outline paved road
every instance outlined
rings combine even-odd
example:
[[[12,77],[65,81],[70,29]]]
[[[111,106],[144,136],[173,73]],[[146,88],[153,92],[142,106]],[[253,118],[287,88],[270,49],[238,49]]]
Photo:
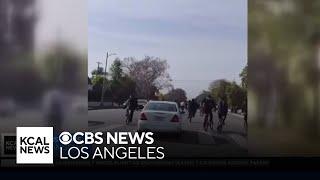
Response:
[[[203,119],[198,112],[190,124],[186,114],[183,115],[182,126],[183,132],[181,136],[169,135],[171,134],[156,136],[157,145],[165,146],[166,157],[202,157],[245,156],[247,153],[247,140],[245,131],[243,125],[243,119],[241,116],[234,114],[228,114],[222,134],[218,134],[215,129],[217,125],[218,118],[215,112],[213,117],[215,128],[206,132],[202,128]],[[89,124],[89,130],[94,131],[104,131],[115,132],[120,131],[135,132],[137,128],[137,121],[139,112],[134,114],[133,122],[129,125],[125,125],[125,109],[106,109],[104,110],[92,110],[88,112]]]

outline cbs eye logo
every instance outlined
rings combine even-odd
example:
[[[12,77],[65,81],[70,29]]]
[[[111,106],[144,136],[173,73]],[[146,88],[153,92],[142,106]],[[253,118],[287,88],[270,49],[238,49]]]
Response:
[[[68,132],[63,132],[59,135],[59,139],[60,143],[64,144],[62,145],[67,145],[71,143],[72,139],[72,135]]]
[[[66,145],[70,144],[72,142],[75,144],[79,145],[84,144],[101,144],[103,143],[103,139],[102,137],[103,133],[101,132],[91,133],[93,132],[77,132],[72,135],[70,132],[61,132],[59,136],[59,140],[61,144]]]

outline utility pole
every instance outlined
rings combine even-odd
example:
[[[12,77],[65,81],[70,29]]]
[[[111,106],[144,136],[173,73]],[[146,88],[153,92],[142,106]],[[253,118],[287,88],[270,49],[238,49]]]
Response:
[[[96,62],[98,65],[97,70],[99,70],[100,66],[100,64],[103,64],[100,62]]]
[[[103,84],[102,88],[102,92],[101,97],[100,106],[101,106],[105,105],[103,104],[104,102],[104,95],[106,91],[106,87],[107,73],[107,68],[108,58],[113,55],[117,55],[115,53],[111,53],[107,52],[106,57],[105,67],[104,72]]]
[[[97,68],[96,75],[100,74],[99,73],[100,68],[100,64],[103,64],[100,62],[96,62],[98,66]]]

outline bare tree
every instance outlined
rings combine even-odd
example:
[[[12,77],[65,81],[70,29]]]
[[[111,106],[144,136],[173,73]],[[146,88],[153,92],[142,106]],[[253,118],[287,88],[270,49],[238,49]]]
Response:
[[[137,60],[132,57],[124,58],[123,63],[124,71],[135,81],[136,85],[136,94],[137,96],[149,99],[153,97],[157,91],[161,90],[159,89],[170,88],[171,86],[171,80],[170,76],[167,71],[169,67],[166,60],[155,57],[147,56],[141,60]]]
[[[180,102],[188,100],[187,99],[185,90],[184,90],[180,88],[176,88],[178,89],[173,89],[168,92],[165,96],[165,100],[172,101],[176,101]]]

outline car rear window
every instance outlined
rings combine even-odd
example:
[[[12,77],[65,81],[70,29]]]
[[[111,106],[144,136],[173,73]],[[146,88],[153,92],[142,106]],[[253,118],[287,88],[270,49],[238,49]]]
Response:
[[[145,110],[149,110],[162,111],[177,112],[177,110],[176,105],[172,104],[164,103],[149,103],[145,108]]]

